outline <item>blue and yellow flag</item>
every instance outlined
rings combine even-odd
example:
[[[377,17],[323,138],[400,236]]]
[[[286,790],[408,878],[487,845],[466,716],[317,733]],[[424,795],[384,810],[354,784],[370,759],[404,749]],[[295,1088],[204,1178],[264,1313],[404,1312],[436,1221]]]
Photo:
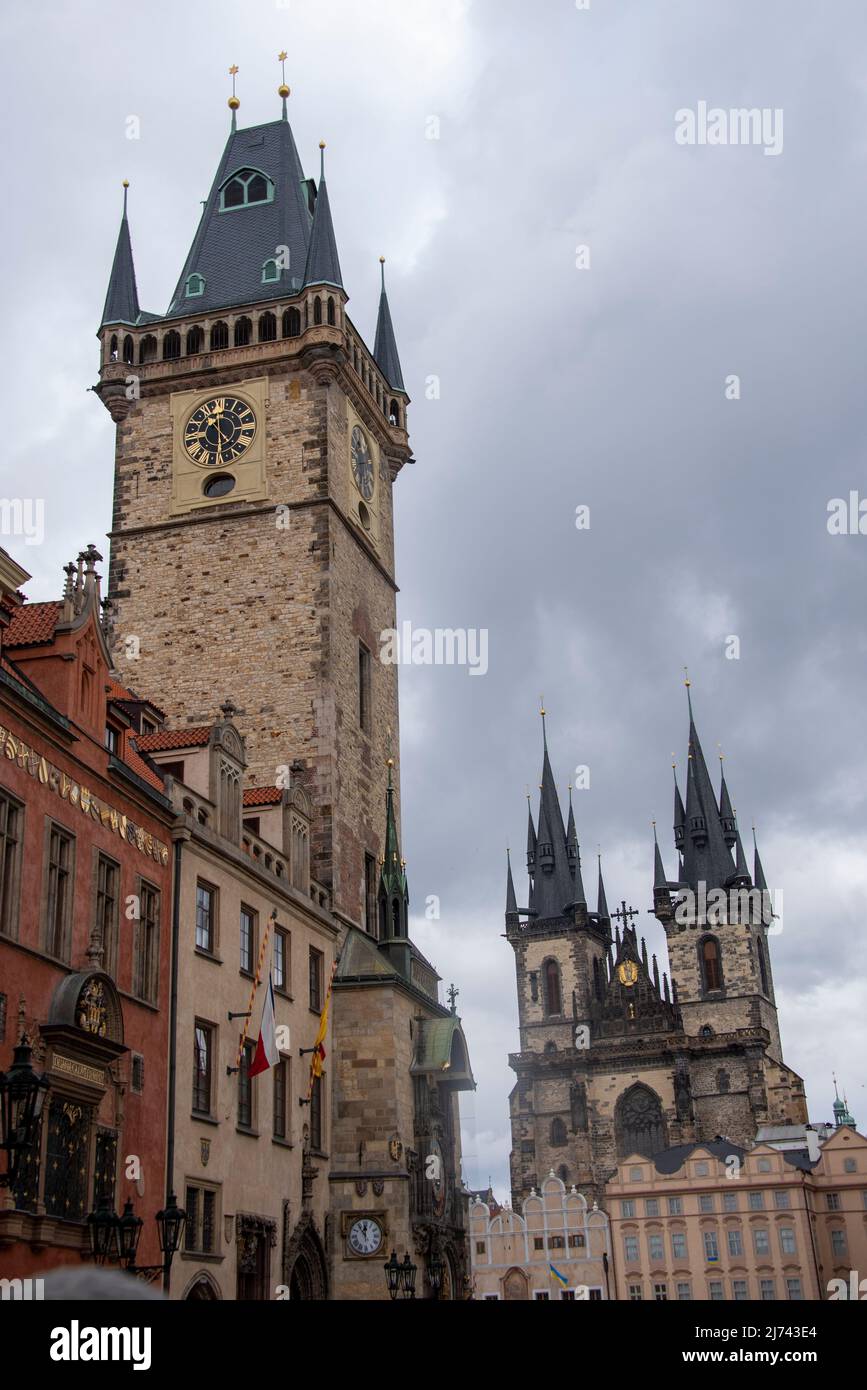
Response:
[[[556,1279],[563,1286],[568,1285],[568,1278],[560,1272],[553,1264],[549,1262],[549,1269],[552,1277]]]

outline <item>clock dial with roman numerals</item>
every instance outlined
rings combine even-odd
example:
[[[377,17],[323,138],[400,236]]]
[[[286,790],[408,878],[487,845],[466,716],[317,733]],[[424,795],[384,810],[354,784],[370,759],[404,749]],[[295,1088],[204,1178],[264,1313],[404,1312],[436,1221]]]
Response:
[[[234,463],[246,453],[255,438],[257,427],[257,419],[252,407],[245,401],[232,395],[216,396],[201,404],[190,416],[184,428],[184,449],[192,461],[204,467],[220,467]]]
[[[362,1218],[355,1222],[349,1230],[349,1246],[357,1255],[366,1256],[374,1254],[378,1251],[382,1243],[382,1230],[378,1222],[372,1218]]]
[[[357,426],[353,428],[351,439],[351,461],[353,477],[358,490],[366,501],[370,501],[373,496],[375,484],[373,460],[368,442],[361,428]]]

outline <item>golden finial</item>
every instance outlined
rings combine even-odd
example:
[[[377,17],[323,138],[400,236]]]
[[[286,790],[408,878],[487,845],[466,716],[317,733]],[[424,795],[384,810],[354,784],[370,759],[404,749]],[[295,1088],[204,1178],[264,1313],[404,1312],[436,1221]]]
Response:
[[[229,74],[232,78],[232,94],[228,101],[229,108],[234,112],[239,108],[240,102],[235,93],[235,78],[239,70],[238,65],[234,64],[228,70]]]
[[[688,669],[685,665],[684,669],[685,677],[685,685],[687,688],[691,688],[691,681],[689,677]]]
[[[125,179],[124,179],[122,183],[123,188],[126,189],[129,187],[129,181]]]
[[[675,771],[677,764],[676,761],[676,755],[673,749],[671,754],[672,760],[672,767]]]
[[[394,760],[390,758],[387,761],[386,766],[390,768],[394,768]]]
[[[285,80],[285,62],[288,56],[286,51],[283,51],[278,54],[278,60],[281,64],[281,83],[278,89],[278,95],[285,100],[290,94],[290,89]]]

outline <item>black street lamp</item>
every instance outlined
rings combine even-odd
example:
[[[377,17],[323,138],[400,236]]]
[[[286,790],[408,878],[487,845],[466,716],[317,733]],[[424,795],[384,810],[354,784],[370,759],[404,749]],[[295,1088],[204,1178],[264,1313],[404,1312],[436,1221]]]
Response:
[[[126,1200],[122,1216],[118,1217],[111,1207],[111,1200],[106,1197],[100,1198],[97,1210],[88,1215],[87,1220],[93,1257],[96,1263],[103,1264],[108,1260],[114,1263],[119,1262],[132,1274],[149,1280],[161,1275],[166,1282],[175,1255],[180,1246],[187,1219],[187,1212],[178,1206],[175,1194],[171,1192],[165,1208],[156,1214],[160,1250],[164,1257],[161,1265],[139,1266],[135,1262],[144,1221],[135,1214],[131,1199]]]
[[[406,1298],[414,1298],[417,1272],[417,1266],[411,1262],[409,1253],[405,1254],[403,1262],[399,1262],[395,1250],[392,1250],[390,1260],[384,1264],[388,1290],[391,1300],[395,1301],[400,1293]]]
[[[442,1290],[445,1272],[445,1264],[439,1252],[435,1250],[428,1264],[428,1279],[436,1299],[439,1299]]]
[[[397,1259],[395,1250],[392,1250],[390,1260],[383,1265],[386,1276],[389,1295],[392,1301],[396,1300],[401,1284],[401,1267]]]
[[[35,1073],[31,1065],[32,1051],[23,1033],[21,1039],[13,1054],[13,1062],[8,1072],[0,1072],[0,1147],[7,1152],[7,1172],[0,1176],[0,1186],[13,1187],[16,1180],[21,1156],[30,1142],[39,1119],[50,1083],[46,1077]]]
[[[403,1298],[414,1299],[415,1295],[415,1287],[417,1272],[417,1266],[411,1262],[409,1253],[407,1251],[401,1269],[401,1278],[403,1286]]]
[[[104,1195],[99,1198],[97,1209],[88,1214],[87,1223],[92,1255],[95,1263],[101,1266],[107,1262],[116,1263],[120,1258],[119,1219],[113,1209],[110,1198]]]

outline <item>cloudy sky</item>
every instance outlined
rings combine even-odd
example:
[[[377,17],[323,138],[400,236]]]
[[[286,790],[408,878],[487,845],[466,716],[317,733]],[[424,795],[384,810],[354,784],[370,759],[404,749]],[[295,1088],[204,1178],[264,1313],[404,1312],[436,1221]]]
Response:
[[[133,5],[45,3],[5,10],[6,112],[3,286],[5,320],[3,495],[46,497],[45,543],[3,542],[34,575],[31,598],[57,596],[61,565],[90,539],[100,545],[110,521],[114,427],[88,389],[97,378],[97,330],[126,176],[140,298],[154,312],[167,307],[228,131],[228,65],[238,63],[242,125],[277,117],[278,50],[289,50],[290,118],[307,173],[316,173],[318,140],[328,140],[329,190],[352,319],[372,339],[382,252],[411,408],[416,463],[397,482],[399,617],[418,626],[487,629],[489,672],[423,667],[402,673],[403,844],[416,913],[437,894],[442,918],[414,923],[418,944],[458,986],[479,1091],[464,1105],[466,1174],[472,1184],[507,1182],[509,1054],[517,1042],[513,957],[502,937],[506,843],[523,865],[527,786],[537,787],[541,762],[539,695],[544,692],[554,770],[564,791],[579,764],[591,772],[575,803],[585,867],[602,846],[609,898],[640,908],[652,949],[665,950],[651,907],[651,820],[658,819],[671,875],[671,751],[685,767],[687,726],[682,667],[690,666],[698,727],[710,765],[720,744],[743,831],[756,823],[769,883],[784,899],[784,930],[771,945],[786,1058],[806,1079],[812,1118],[830,1119],[835,1066],[863,1129],[867,1117],[865,940],[865,535],[828,535],[828,502],[864,492],[867,158],[866,8],[856,0],[822,6],[797,0],[605,0],[389,0],[190,0]],[[678,144],[675,113],[701,104],[776,110],[776,155],[755,146]],[[576,507],[589,507],[589,529],[576,529]],[[727,399],[726,380],[737,376],[740,399]]]

